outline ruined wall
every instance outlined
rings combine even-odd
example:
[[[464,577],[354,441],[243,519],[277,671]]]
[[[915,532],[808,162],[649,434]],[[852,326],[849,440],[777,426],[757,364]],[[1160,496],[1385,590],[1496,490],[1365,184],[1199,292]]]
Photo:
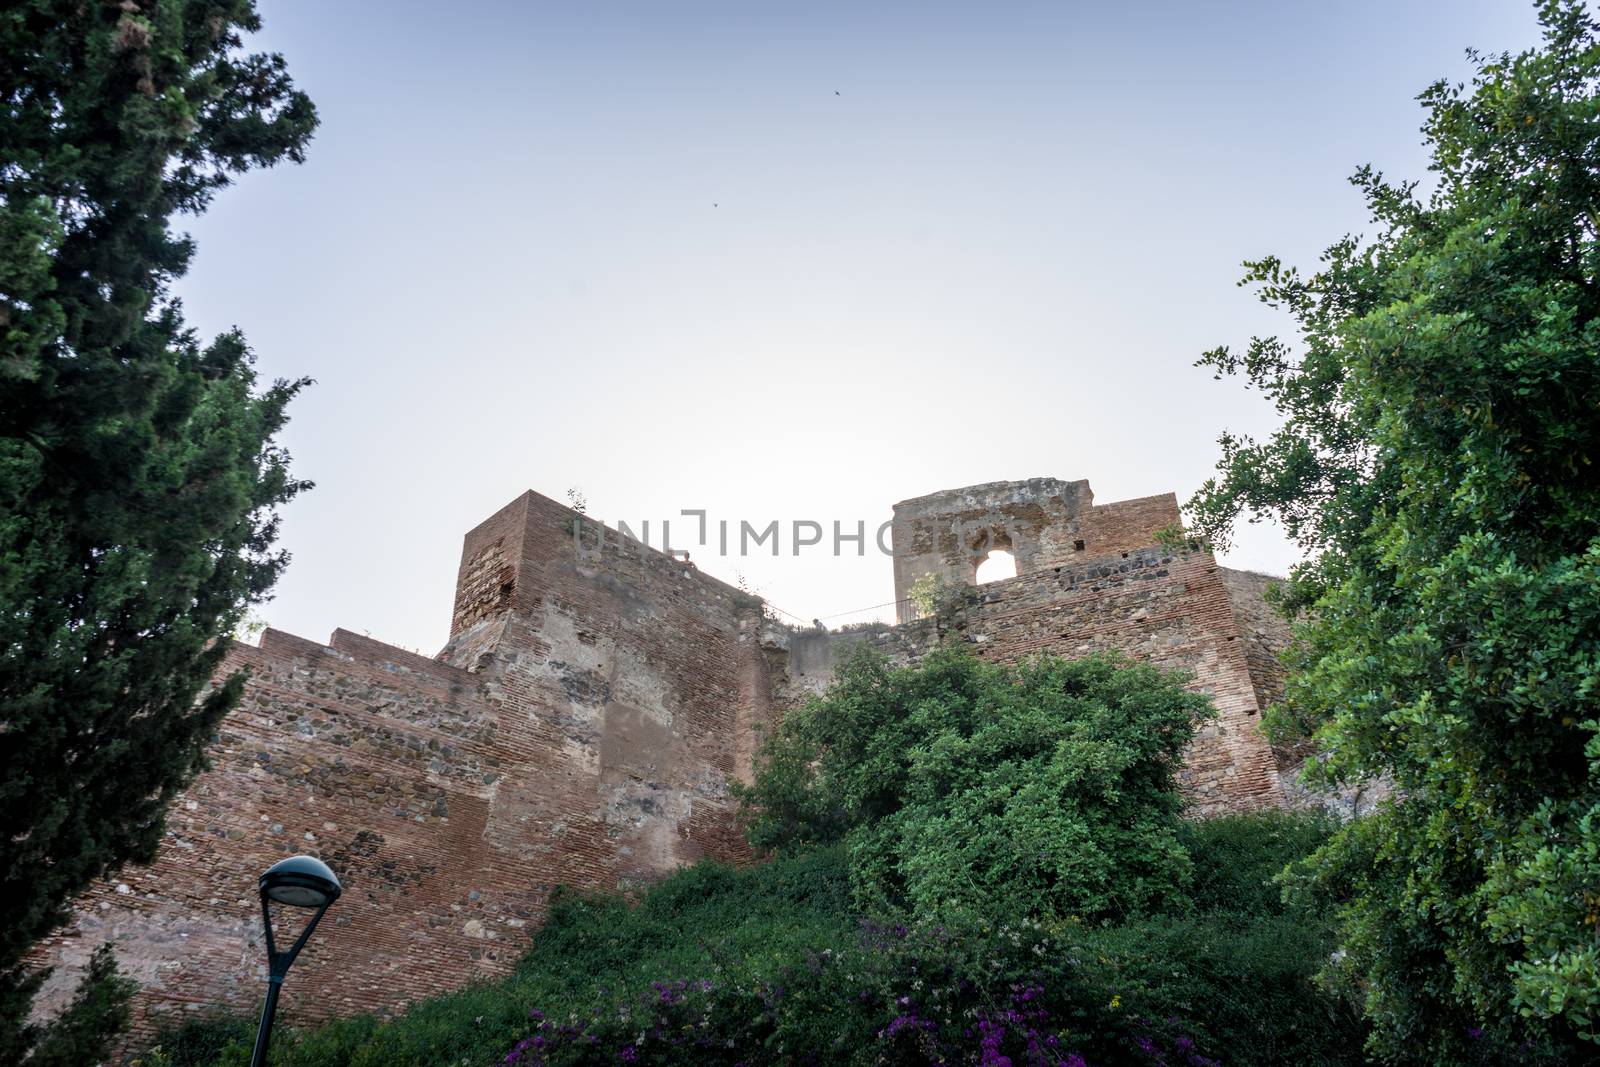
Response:
[[[1005,522],[1018,576],[980,586],[966,605],[944,617],[896,627],[832,634],[801,631],[790,638],[791,699],[821,690],[851,645],[867,641],[897,662],[911,663],[945,638],[966,643],[981,657],[1009,661],[1040,653],[1073,656],[1108,650],[1195,674],[1192,688],[1212,696],[1218,715],[1202,729],[1188,751],[1181,779],[1192,812],[1208,814],[1281,806],[1285,799],[1274,756],[1259,730],[1264,695],[1281,686],[1281,667],[1273,655],[1288,633],[1259,600],[1266,576],[1227,571],[1207,552],[1175,552],[1156,545],[1156,533],[1180,523],[1176,498],[1169,494],[1089,507],[1088,484],[1035,479],[924,497],[896,507],[896,574],[967,574],[975,535],[992,537],[993,524]],[[908,512],[911,540],[899,540],[902,514]],[[1048,494],[1038,510],[1029,511],[1030,493]]]
[[[1021,481],[988,483],[914,498],[895,504],[892,524],[895,589],[902,623],[912,620],[918,611],[908,602],[915,582],[931,575],[950,585],[973,585],[978,566],[992,550],[1005,550],[1014,556],[1017,577],[1115,555],[1153,543],[1155,531],[1180,523],[1175,495],[1168,494],[1095,506],[1088,481],[1065,482],[1049,477]]]
[[[47,962],[59,966],[44,1000],[69,994],[74,971],[101,940],[116,940],[120,963],[144,988],[139,1007],[157,1017],[218,1004],[246,1012],[261,994],[264,975],[255,880],[268,865],[295,851],[319,854],[340,872],[349,891],[298,965],[284,996],[287,1016],[356,1010],[416,992],[426,976],[405,964],[417,951],[462,959],[465,974],[496,963],[493,931],[534,919],[536,910],[496,861],[505,858],[483,837],[495,779],[506,763],[497,743],[498,719],[467,672],[339,631],[326,646],[268,630],[260,648],[235,646],[224,669],[252,671],[241,705],[225,719],[208,752],[213,764],[174,804],[159,855],[151,867],[130,867],[79,902],[74,922],[45,944]]]
[[[653,876],[708,852],[737,857],[745,846],[727,815],[726,786],[750,752],[745,739],[770,718],[771,706],[759,677],[763,665],[752,634],[757,610],[738,591],[702,574],[690,564],[655,551],[530,492],[466,535],[452,636],[440,658],[483,675],[486,695],[508,718],[526,722],[540,751],[540,773],[506,783],[550,828],[539,859],[563,871],[561,881],[589,885]],[[489,607],[472,577],[492,574]]]
[[[557,883],[608,888],[652,879],[707,854],[737,861],[748,856],[727,795],[730,778],[748,778],[760,728],[825,685],[850,646],[867,641],[898,663],[911,663],[943,640],[959,640],[992,659],[1111,650],[1193,672],[1220,712],[1190,749],[1182,781],[1196,813],[1243,810],[1284,803],[1277,769],[1256,724],[1275,683],[1281,624],[1260,609],[1261,576],[1223,570],[1207,552],[1175,553],[1157,545],[1154,533],[1178,521],[1171,494],[1096,506],[1087,482],[1036,479],[934,494],[897,505],[894,530],[897,591],[929,572],[966,584],[986,552],[1003,546],[1017,557],[1019,576],[977,588],[959,610],[894,626],[871,626],[845,634],[789,629],[764,619],[752,598],[530,491],[465,535],[448,646],[432,659],[339,630],[326,645],[269,630],[259,647],[233,647],[226,669],[251,671],[242,704],[224,721],[209,751],[213,764],[176,802],[155,864],[127,870],[79,900],[71,923],[42,945],[34,961],[58,967],[39,1006],[59,1008],[96,945],[114,938],[124,967],[140,982],[139,1032],[202,1007],[249,1011],[265,983],[255,879],[273,861],[300,851],[322,856],[347,886],[286,987],[281,1014],[290,1024],[359,1011],[392,1011],[410,1000],[509,970]]]
[[[1288,621],[1269,604],[1266,598],[1268,588],[1281,580],[1255,572],[1221,568],[1220,572],[1244,643],[1258,702],[1264,711],[1283,696],[1284,668],[1279,658],[1291,640],[1291,630]]]
[[[754,612],[733,589],[589,522],[575,544],[569,510],[530,492],[466,536],[451,644],[434,660],[339,630],[327,645],[268,630],[259,648],[235,646],[226,667],[251,671],[242,704],[226,718],[209,751],[213,765],[176,801],[156,863],[127,870],[79,900],[73,921],[42,946],[35,961],[58,967],[39,1007],[59,1008],[96,945],[114,938],[121,963],[144,987],[137,1004],[140,1033],[186,1012],[218,1006],[247,1013],[263,992],[265,975],[255,880],[268,865],[296,851],[319,855],[340,874],[346,889],[286,984],[281,1014],[290,1023],[362,1011],[381,1011],[510,969],[557,883],[606,887],[647,880],[706,854],[737,860],[748,854],[730,816],[727,779],[748,770],[755,728],[770,712]]]
[[[1017,482],[995,482],[913,498],[894,504],[892,526],[895,593],[901,622],[908,622],[917,614],[908,602],[915,582],[931,575],[951,585],[973,584],[978,564],[994,549],[1012,552],[1020,576],[1067,558],[1083,542],[1080,528],[1091,512],[1093,496],[1087,481],[1064,482],[1049,477]]]

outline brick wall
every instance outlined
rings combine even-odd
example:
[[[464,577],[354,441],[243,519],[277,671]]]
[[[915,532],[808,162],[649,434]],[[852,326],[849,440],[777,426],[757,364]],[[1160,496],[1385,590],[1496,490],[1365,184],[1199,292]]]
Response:
[[[1093,494],[1087,481],[1064,482],[1051,477],[1014,482],[996,482],[926,495],[896,503],[892,523],[894,575],[900,622],[910,621],[916,612],[906,604],[916,581],[932,575],[951,585],[972,584],[978,564],[994,549],[1012,552],[1018,575],[1028,574],[1069,555],[1083,536],[1080,528],[1093,513]]]
[[[84,894],[70,923],[40,947],[36,961],[57,966],[40,1007],[59,1007],[97,944],[114,938],[123,965],[144,987],[136,1005],[139,1031],[211,1006],[249,1011],[265,983],[254,880],[272,861],[300,851],[322,856],[347,886],[286,986],[281,1013],[290,1024],[361,1011],[391,1011],[414,999],[507,971],[541,918],[554,884],[612,888],[649,880],[702,856],[748,859],[727,795],[730,778],[748,778],[759,729],[826,684],[845,650],[863,640],[907,664],[943,640],[963,640],[983,656],[1010,660],[1044,651],[1068,656],[1109,649],[1195,673],[1194,687],[1213,695],[1220,715],[1191,746],[1182,781],[1199,814],[1282,804],[1277,768],[1255,726],[1273,681],[1279,632],[1260,606],[1261,577],[1223,570],[1207,553],[1175,554],[1155,545],[1154,532],[1178,520],[1172,495],[1095,506],[1087,483],[1038,479],[935,494],[896,506],[896,585],[941,567],[966,582],[983,551],[1009,546],[1020,563],[1018,577],[982,586],[956,614],[841,634],[777,626],[736,590],[530,491],[465,535],[448,646],[432,659],[340,630],[325,645],[275,631],[230,652],[227,669],[251,672],[242,703],[224,722],[209,751],[213,765],[175,802],[159,857]]]
[[[1223,580],[1243,641],[1258,702],[1264,710],[1283,696],[1284,669],[1280,657],[1292,638],[1289,622],[1269,604],[1266,598],[1267,589],[1282,579],[1254,572],[1222,568],[1218,570]]]
[[[1193,674],[1191,688],[1211,695],[1218,716],[1203,727],[1187,752],[1181,779],[1192,812],[1203,815],[1281,806],[1285,801],[1276,761],[1259,729],[1263,689],[1281,690],[1281,666],[1242,631],[1224,570],[1209,553],[1174,553],[1159,547],[1144,547],[983,585],[973,602],[948,615],[894,627],[875,627],[829,634],[772,627],[766,642],[784,661],[790,688],[781,695],[791,703],[825,688],[834,670],[855,644],[868,643],[899,664],[911,664],[944,639],[967,644],[979,657],[1010,661],[1041,653],[1073,657],[1107,650]]]
[[[510,969],[557,883],[610,887],[645,881],[707,854],[740,861],[749,854],[730,816],[727,781],[749,767],[757,725],[768,722],[771,707],[754,614],[729,587],[588,522],[581,545],[572,537],[573,512],[530,492],[479,526],[465,540],[451,643],[436,660],[339,630],[326,645],[268,630],[259,647],[235,646],[226,669],[251,671],[242,704],[226,719],[209,752],[213,765],[176,801],[158,859],[84,894],[71,923],[41,947],[37,960],[57,967],[39,1006],[58,1008],[96,945],[115,938],[122,964],[144,987],[137,1004],[139,1031],[208,1006],[249,1012],[265,987],[255,879],[271,862],[299,851],[319,855],[339,873],[347,889],[294,969],[279,1011],[288,1023],[359,1011],[384,1010]]]

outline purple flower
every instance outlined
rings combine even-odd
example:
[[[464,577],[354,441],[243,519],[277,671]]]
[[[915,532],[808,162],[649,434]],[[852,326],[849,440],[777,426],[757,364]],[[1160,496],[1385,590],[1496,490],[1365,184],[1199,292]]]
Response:
[[[1005,1029],[997,1023],[985,1019],[979,1021],[981,1062],[984,1067],[1013,1067],[1011,1059],[1000,1052],[1005,1033]]]
[[[914,1014],[904,1013],[897,1016],[883,1031],[883,1036],[892,1037],[903,1030],[908,1029],[932,1029],[935,1025],[931,1021],[922,1019]]]

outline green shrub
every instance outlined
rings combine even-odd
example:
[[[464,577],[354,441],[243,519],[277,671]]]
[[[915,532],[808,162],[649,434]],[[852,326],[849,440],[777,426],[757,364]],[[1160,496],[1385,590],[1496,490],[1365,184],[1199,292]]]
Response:
[[[1310,855],[1328,840],[1340,824],[1334,817],[1318,813],[1269,811],[1186,822],[1179,836],[1195,867],[1188,893],[1195,906],[1202,911],[1235,911],[1258,915],[1284,915],[1286,908],[1277,879],[1286,867]]]
[[[1057,987],[1074,1006],[1075,1015],[1097,1035],[1118,1036],[1104,1007],[1115,998],[1123,1012],[1150,1019],[1181,1019],[1200,1048],[1225,1064],[1360,1064],[1365,1030],[1351,1005],[1318,989],[1314,975],[1334,948],[1325,923],[1309,924],[1296,917],[1225,910],[1188,917],[1152,917],[1108,927],[1084,929],[1072,941],[1080,969],[1056,976]],[[1118,1062],[1115,1049],[1100,1039],[1084,1045],[1091,1062]]]
[[[761,751],[754,785],[741,793],[756,845],[782,850],[835,839],[845,842],[856,906],[879,915],[906,912],[921,920],[960,923],[1132,915],[1174,903],[1189,877],[1190,863],[1181,842],[1176,767],[1197,723],[1212,713],[1207,698],[1183,689],[1183,676],[1100,656],[1071,661],[1048,657],[1018,666],[985,663],[960,650],[940,649],[914,668],[891,669],[881,657],[864,649],[841,668],[828,692],[790,715]]]
[[[118,971],[111,942],[99,945],[71,1001],[39,1034],[31,1054],[23,1061],[27,1067],[77,1067],[105,1059],[120,1036],[127,1028],[130,1018],[130,1000],[137,985]]]
[[[186,1067],[217,1064],[232,1046],[243,1046],[247,1059],[256,1031],[255,1020],[213,1015],[189,1020],[163,1031],[150,1055],[143,1058],[145,1065]]]

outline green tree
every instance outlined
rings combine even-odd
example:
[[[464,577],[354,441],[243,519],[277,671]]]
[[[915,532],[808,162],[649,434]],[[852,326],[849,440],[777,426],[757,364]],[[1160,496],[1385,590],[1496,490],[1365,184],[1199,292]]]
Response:
[[[185,325],[169,284],[186,269],[193,245],[168,225],[175,213],[198,213],[236,173],[300,157],[317,121],[310,100],[293,88],[280,56],[244,53],[242,35],[260,26],[251,0],[21,0],[0,13],[0,371],[0,912],[0,1061],[16,1063],[38,1035],[21,1023],[40,977],[24,967],[27,949],[61,920],[69,898],[123,862],[150,859],[160,838],[165,805],[201,766],[203,745],[241,688],[235,677],[200,697],[247,605],[263,599],[286,561],[274,548],[275,507],[302,489],[273,440],[302,381],[257,388],[250,352],[236,331],[203,345]]]
[[[1219,544],[1241,512],[1276,516],[1309,552],[1286,591],[1285,608],[1300,616],[1286,700],[1271,718],[1280,734],[1311,733],[1317,752],[1309,774],[1333,782],[1386,777],[1397,791],[1375,816],[1350,824],[1298,874],[1343,906],[1344,963],[1333,976],[1348,978],[1375,1026],[1372,1050],[1393,1062],[1526,1062],[1536,1053],[1592,1056],[1600,1025],[1600,771],[1600,467],[1600,40],[1582,3],[1542,4],[1543,46],[1521,54],[1477,55],[1470,83],[1435,83],[1421,94],[1433,179],[1428,194],[1364,168],[1352,178],[1368,204],[1377,236],[1339,240],[1309,277],[1270,258],[1245,265],[1264,302],[1293,316],[1299,342],[1257,337],[1242,356],[1220,347],[1200,360],[1219,374],[1243,374],[1283,415],[1283,427],[1264,442],[1224,435],[1220,471],[1189,504],[1193,530]]]
[[[130,1001],[137,987],[136,983],[120,974],[116,965],[111,943],[106,942],[96,949],[72,1000],[51,1023],[27,1061],[27,1067],[79,1067],[104,1060],[110,1039],[125,1030],[130,1020]]]
[[[1102,657],[1070,661],[1047,657],[1019,666],[987,664],[958,649],[937,650],[915,668],[894,669],[864,648],[842,668],[827,693],[789,715],[761,752],[754,785],[741,793],[754,845],[787,849],[819,842],[844,841],[857,905],[878,915],[906,911],[920,918],[943,921],[1099,918],[1143,913],[1175,899],[1188,879],[1191,863],[1179,837],[1179,796],[1174,775],[1197,721],[1211,713],[1208,698],[1183,690],[1180,677]]]

